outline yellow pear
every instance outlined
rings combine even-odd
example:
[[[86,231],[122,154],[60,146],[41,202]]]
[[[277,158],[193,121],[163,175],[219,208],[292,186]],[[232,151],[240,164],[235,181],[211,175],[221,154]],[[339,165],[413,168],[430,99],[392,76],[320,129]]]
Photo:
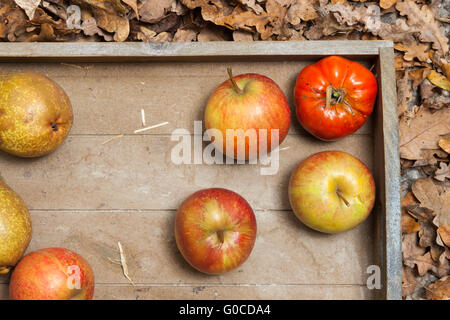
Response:
[[[18,72],[6,74],[0,74],[0,150],[22,157],[36,157],[45,155],[56,149],[66,138],[71,128],[73,121],[73,113],[70,101],[63,89],[52,80],[40,74],[31,72]]]
[[[0,180],[0,274],[5,274],[9,272],[12,267],[16,265],[28,246],[31,239],[31,219],[27,208],[20,196]]]

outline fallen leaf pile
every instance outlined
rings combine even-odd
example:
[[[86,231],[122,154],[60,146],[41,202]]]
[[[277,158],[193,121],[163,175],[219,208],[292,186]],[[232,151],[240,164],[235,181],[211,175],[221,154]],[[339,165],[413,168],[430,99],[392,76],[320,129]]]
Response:
[[[450,0],[386,0],[376,1],[354,0],[91,0],[0,0],[0,41],[133,41],[156,42],[180,41],[335,40],[390,40],[394,42],[396,71],[402,179],[403,293],[404,299],[450,299],[450,250],[450,163],[450,58],[449,45],[450,23]]]

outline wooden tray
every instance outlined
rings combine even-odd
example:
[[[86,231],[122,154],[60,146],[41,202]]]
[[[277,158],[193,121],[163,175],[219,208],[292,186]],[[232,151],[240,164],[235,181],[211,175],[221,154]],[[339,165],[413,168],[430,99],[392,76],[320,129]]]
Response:
[[[0,153],[0,172],[3,179],[22,196],[30,209],[33,222],[33,239],[28,251],[55,246],[67,247],[83,255],[91,264],[96,275],[96,299],[401,299],[401,245],[398,138],[393,43],[380,41],[309,41],[305,42],[266,42],[244,43],[227,42],[150,44],[142,43],[6,43],[0,45],[1,71],[31,70],[45,74],[55,80],[68,92],[74,108],[75,122],[69,138],[55,153],[41,159],[20,159]],[[175,165],[170,160],[171,148],[178,142],[170,140],[173,129],[184,128],[193,133],[193,121],[202,119],[207,98],[217,85],[227,78],[226,67],[231,65],[235,74],[253,72],[269,76],[281,86],[293,108],[293,88],[297,74],[304,66],[330,54],[342,55],[359,61],[368,67],[373,66],[380,86],[376,109],[367,124],[356,133],[336,142],[322,142],[308,135],[293,116],[290,133],[281,146],[290,148],[280,151],[280,168],[276,176],[259,175],[260,165]],[[347,151],[364,161],[375,175],[377,189],[376,207],[367,221],[351,231],[336,235],[326,235],[310,230],[299,222],[291,211],[287,195],[288,180],[291,172],[301,160],[318,151],[332,149]],[[177,250],[173,234],[173,218],[179,204],[192,192],[207,187],[224,187],[236,191],[247,199],[255,211],[258,223],[258,236],[255,247],[248,261],[238,269],[221,276],[207,276],[197,272],[186,263]],[[117,241],[122,243],[128,259],[129,274],[137,285],[133,287],[123,275],[121,267],[108,259],[118,259]],[[382,290],[369,290],[366,286],[369,265],[380,265],[382,272]],[[138,134],[132,132],[141,127],[140,108],[145,108],[148,125],[168,121],[169,125]],[[7,298],[7,276],[0,278],[0,297]],[[108,143],[103,142],[122,134]]]

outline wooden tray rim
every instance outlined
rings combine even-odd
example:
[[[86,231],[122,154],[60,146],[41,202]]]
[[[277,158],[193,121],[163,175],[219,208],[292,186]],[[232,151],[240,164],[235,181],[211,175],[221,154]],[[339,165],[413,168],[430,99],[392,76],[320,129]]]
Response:
[[[402,298],[401,278],[402,272],[401,239],[400,174],[400,166],[398,146],[398,124],[396,100],[396,90],[393,43],[391,41],[333,40],[331,41],[239,42],[191,42],[151,43],[135,42],[113,43],[0,43],[0,62],[5,63],[12,61],[81,61],[104,62],[118,61],[122,62],[159,61],[197,61],[202,62],[221,59],[245,59],[251,57],[284,59],[291,58],[318,58],[329,55],[359,56],[376,58],[379,87],[378,103],[382,108],[382,112],[377,112],[377,122],[383,124],[381,128],[375,128],[375,139],[384,143],[375,145],[375,151],[385,164],[376,170],[375,174],[383,174],[383,180],[378,192],[382,210],[385,214],[377,223],[378,252],[383,275],[381,299],[398,300]]]

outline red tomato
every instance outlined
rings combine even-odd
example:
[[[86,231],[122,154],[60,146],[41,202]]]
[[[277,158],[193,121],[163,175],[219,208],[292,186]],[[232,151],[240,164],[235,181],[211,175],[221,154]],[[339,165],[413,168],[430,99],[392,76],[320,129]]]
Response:
[[[356,62],[337,56],[329,56],[303,69],[297,77],[294,94],[297,118],[304,128],[313,135],[323,140],[333,140],[341,138],[354,132],[362,126],[372,112],[377,94],[377,84],[375,76],[368,69]]]

